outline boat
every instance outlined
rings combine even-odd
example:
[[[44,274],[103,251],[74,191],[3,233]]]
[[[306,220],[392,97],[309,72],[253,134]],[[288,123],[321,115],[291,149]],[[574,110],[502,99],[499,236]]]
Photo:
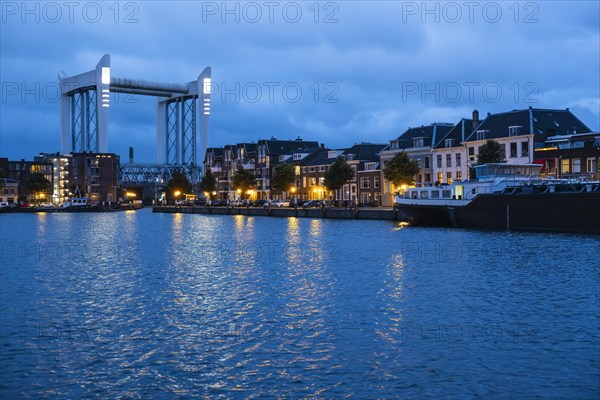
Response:
[[[122,204],[121,206],[123,210],[138,210],[144,208],[144,205],[142,200],[132,200],[127,203]]]
[[[90,197],[81,197],[77,198],[72,198],[64,202],[62,206],[62,211],[95,211],[97,208],[97,203],[91,201]]]
[[[535,164],[518,165],[514,164],[498,163],[476,166],[476,180],[459,182],[451,184],[407,189],[402,193],[395,193],[395,206],[400,220],[417,225],[524,231],[546,231],[600,234],[600,183],[573,179],[541,179],[540,174],[541,165]]]

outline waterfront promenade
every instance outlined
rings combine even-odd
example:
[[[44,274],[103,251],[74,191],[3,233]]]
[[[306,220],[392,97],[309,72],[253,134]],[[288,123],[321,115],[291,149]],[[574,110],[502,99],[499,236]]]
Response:
[[[174,213],[214,215],[236,215],[259,216],[311,218],[346,219],[385,220],[399,221],[400,217],[397,211],[390,208],[359,208],[355,209],[337,208],[282,208],[224,207],[201,207],[179,206],[154,206],[152,212],[159,213]]]

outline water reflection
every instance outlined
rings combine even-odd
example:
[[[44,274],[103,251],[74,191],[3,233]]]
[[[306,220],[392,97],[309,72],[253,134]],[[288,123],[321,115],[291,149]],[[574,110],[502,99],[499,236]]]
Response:
[[[53,214],[35,218],[29,215],[0,215],[0,226],[5,252],[22,243],[43,244],[46,237],[56,244],[77,243],[78,254],[50,260],[4,252],[0,273],[0,364],[2,368],[1,398],[157,397],[256,398],[314,397],[341,398],[499,397],[499,386],[511,398],[528,397],[595,398],[598,391],[598,284],[598,239],[585,237],[510,234],[412,228],[396,231],[391,223],[372,221],[346,221],[220,216],[154,214],[145,211],[133,213]],[[141,247],[110,258],[104,250],[122,245],[125,237]],[[476,247],[457,255],[437,249],[435,242],[458,247],[470,242]],[[499,251],[479,253],[491,247]]]

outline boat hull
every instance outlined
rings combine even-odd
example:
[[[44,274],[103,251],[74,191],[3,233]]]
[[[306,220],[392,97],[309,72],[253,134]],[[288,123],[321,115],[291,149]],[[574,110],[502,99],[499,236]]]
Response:
[[[544,231],[600,234],[600,193],[596,192],[572,193],[563,193],[527,194],[512,195],[506,194],[482,194],[465,206],[429,206],[396,204],[401,220],[421,225],[446,226],[465,228],[494,229],[526,231]]]

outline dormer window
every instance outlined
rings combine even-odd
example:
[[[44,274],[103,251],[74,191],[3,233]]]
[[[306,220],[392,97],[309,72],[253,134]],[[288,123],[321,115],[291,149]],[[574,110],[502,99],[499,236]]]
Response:
[[[349,154],[345,155],[345,160],[348,161],[353,161],[355,159],[355,155],[353,154]]]
[[[509,136],[517,136],[519,135],[522,128],[522,126],[509,126],[508,131],[509,129]]]
[[[448,148],[453,147],[454,141],[454,139],[445,139],[445,147]]]
[[[477,133],[477,140],[486,140],[488,136],[489,130],[478,130]]]
[[[365,163],[365,171],[372,171],[376,170],[376,163],[372,162],[373,163]]]
[[[424,138],[420,137],[418,138],[414,138],[413,141],[413,147],[423,147],[424,145]]]
[[[302,154],[294,154],[293,156],[293,160],[301,160],[302,158]]]

